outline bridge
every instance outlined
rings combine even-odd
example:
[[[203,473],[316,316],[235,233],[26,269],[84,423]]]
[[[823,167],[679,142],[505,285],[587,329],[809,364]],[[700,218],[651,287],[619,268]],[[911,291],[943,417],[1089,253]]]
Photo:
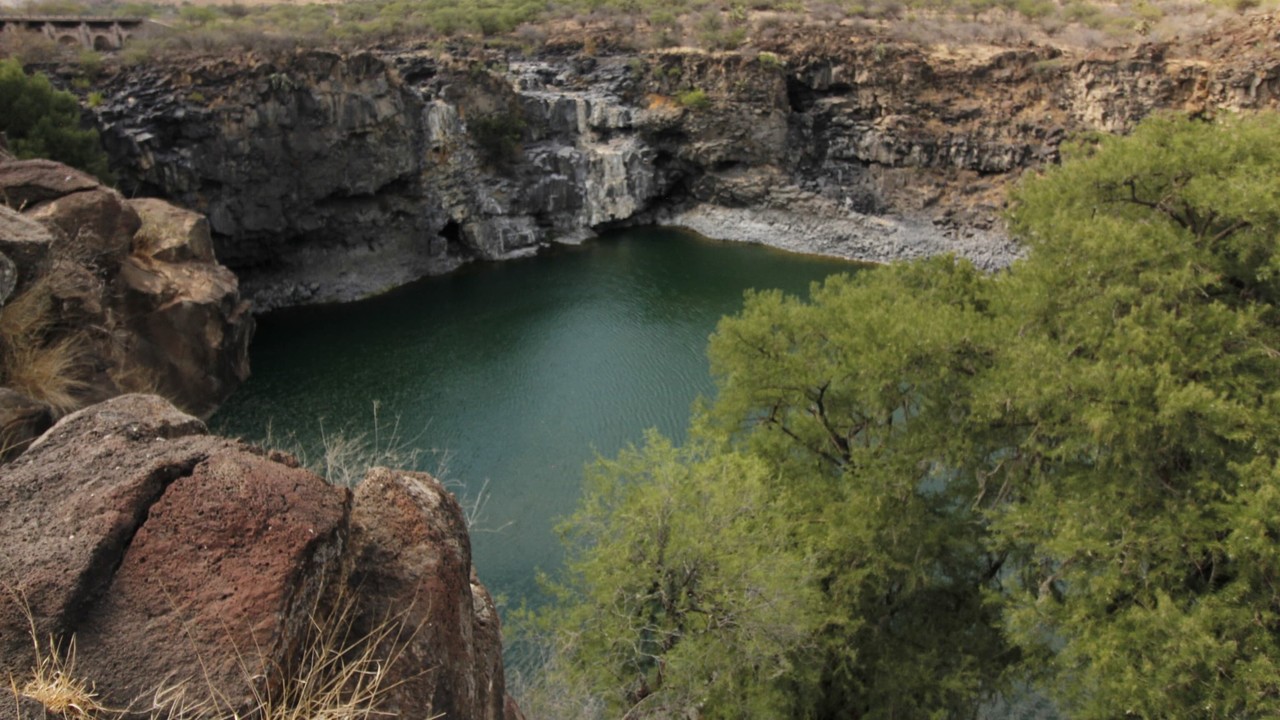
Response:
[[[119,49],[126,39],[138,33],[148,21],[144,18],[126,17],[117,18],[88,16],[0,16],[0,37],[10,33],[32,32],[39,33],[59,43],[69,45],[80,45],[86,48],[100,51]]]

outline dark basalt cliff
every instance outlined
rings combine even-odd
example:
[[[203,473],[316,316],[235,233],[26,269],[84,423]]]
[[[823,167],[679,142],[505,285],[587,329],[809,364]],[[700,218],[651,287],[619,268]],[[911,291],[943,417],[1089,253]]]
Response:
[[[280,59],[224,59],[123,70],[108,80],[106,99],[95,111],[123,183],[132,192],[162,196],[209,215],[219,257],[236,271],[259,307],[350,299],[478,258],[499,259],[529,254],[550,242],[576,242],[613,223],[662,222],[685,226],[706,234],[877,262],[952,251],[987,267],[1000,267],[1018,254],[997,221],[1006,186],[1026,168],[1055,160],[1060,142],[1080,130],[1122,131],[1159,108],[1202,113],[1274,107],[1280,84],[1280,58],[1268,54],[1280,30],[1276,17],[1257,16],[1215,32],[1213,42],[1146,45],[1108,54],[1080,55],[1049,47],[931,47],[882,43],[832,28],[784,32],[768,51],[749,54],[674,50],[595,57],[576,55],[510,59],[495,51],[335,53],[311,51]]]

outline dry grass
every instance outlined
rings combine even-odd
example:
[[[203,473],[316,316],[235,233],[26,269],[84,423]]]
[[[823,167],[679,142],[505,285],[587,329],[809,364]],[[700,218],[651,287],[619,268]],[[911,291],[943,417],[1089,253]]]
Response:
[[[109,371],[110,378],[120,393],[136,393],[156,395],[167,398],[174,397],[167,390],[158,370],[130,362],[125,358],[114,364]]]
[[[58,317],[55,309],[53,280],[48,275],[38,280],[0,309],[0,383],[49,406],[61,414],[79,406],[78,396],[89,386],[82,378],[89,363],[84,341],[76,335],[58,335],[57,328]]]
[[[355,430],[349,426],[335,431],[327,429],[321,419],[318,445],[305,443],[293,432],[277,433],[273,423],[267,425],[261,444],[266,447],[283,451],[297,458],[302,466],[322,477],[331,484],[353,488],[360,483],[368,469],[379,466],[394,468],[414,469],[419,467],[425,451],[418,445],[422,433],[411,437],[405,435],[398,416],[388,423],[383,421],[380,414],[380,403],[375,400],[372,404],[372,422],[369,430]],[[428,451],[436,456],[437,466],[433,474],[441,478],[446,471],[447,451]]]
[[[47,649],[43,649],[38,641],[34,641],[36,662],[32,677],[19,688],[15,679],[10,677],[11,688],[15,698],[24,698],[40,704],[47,712],[63,718],[94,718],[101,717],[109,712],[97,699],[93,686],[75,673],[75,645],[74,638],[69,642],[65,652],[60,652],[54,640],[50,637]]]
[[[310,613],[299,659],[289,667],[275,667],[265,673],[255,670],[241,657],[241,667],[252,702],[242,708],[212,687],[194,687],[185,683],[156,688],[150,708],[129,715],[145,714],[156,720],[366,720],[377,717],[395,717],[396,713],[378,708],[387,694],[413,675],[392,681],[389,673],[417,633],[417,628],[405,628],[404,615],[386,618],[366,632],[356,631],[358,607],[353,597],[343,594],[332,611]],[[30,679],[23,681],[10,677],[10,686],[17,708],[17,720],[36,720],[23,712],[21,700],[33,701],[43,708],[45,718],[52,716],[73,720],[104,720],[126,714],[100,704],[92,684],[76,675],[74,636],[62,652],[51,637],[47,650],[34,640],[37,634],[32,620],[30,631],[35,648],[35,665]]]
[[[34,650],[34,665],[31,676],[23,682],[11,675],[9,681],[19,719],[23,718],[21,703],[24,699],[37,703],[44,708],[46,716],[50,714],[63,718],[99,718],[111,712],[98,701],[93,685],[75,673],[76,647],[74,637],[62,648],[51,635],[46,646],[42,646],[33,616],[23,597],[13,590],[7,590],[26,616],[29,634]]]
[[[201,690],[193,693],[188,685],[176,685],[158,689],[154,695],[152,717],[176,720],[359,720],[396,714],[379,708],[382,699],[404,680],[389,681],[390,671],[415,633],[406,633],[402,617],[389,618],[364,633],[355,631],[357,606],[352,598],[344,595],[330,613],[310,613],[300,659],[295,668],[276,668],[267,674],[255,673],[242,658],[241,666],[252,695],[252,704],[247,708],[240,708],[227,698]]]

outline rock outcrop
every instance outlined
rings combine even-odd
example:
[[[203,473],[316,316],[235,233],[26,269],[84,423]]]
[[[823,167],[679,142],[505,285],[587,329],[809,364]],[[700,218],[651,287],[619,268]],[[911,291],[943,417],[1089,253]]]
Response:
[[[13,284],[0,306],[0,335],[4,335],[5,371],[0,383],[59,414],[127,391],[158,391],[189,412],[207,416],[248,374],[247,349],[253,326],[248,303],[241,300],[235,275],[215,260],[207,223],[201,216],[154,199],[130,200],[85,174],[53,161],[0,159],[0,255],[13,265]],[[8,426],[5,407],[0,409],[0,426]]]
[[[398,716],[409,716],[418,708],[450,709],[448,717],[503,720],[504,680],[497,615],[492,599],[475,577],[464,516],[455,498],[427,474],[373,468],[357,488],[351,522],[351,587],[365,599],[361,606],[362,627],[372,628],[392,617],[407,631],[385,638],[386,654],[396,654],[392,688],[385,699],[385,708]],[[455,668],[468,668],[467,674],[456,673]]]
[[[299,676],[315,687],[328,678],[316,661],[334,663],[341,654],[360,671],[381,670],[381,690],[365,694],[367,706],[401,717],[504,718],[505,697],[496,613],[486,591],[474,578],[465,523],[457,503],[430,475],[375,469],[355,493],[328,485],[286,456],[207,434],[203,423],[154,396],[125,395],[71,414],[38,439],[26,453],[0,471],[0,531],[8,542],[0,559],[0,675],[12,676],[21,691],[35,666],[32,632],[48,655],[47,639],[76,644],[75,676],[94,682],[100,704],[137,715],[180,707],[241,711],[265,704],[307,702]],[[0,718],[11,717],[15,705],[0,702]]]
[[[105,101],[94,110],[125,187],[208,213],[218,254],[234,268],[260,307],[349,299],[425,274],[447,271],[468,260],[520,257],[550,242],[577,242],[614,223],[669,222],[710,234],[875,261],[952,251],[995,268],[1017,256],[998,220],[1005,187],[1026,168],[1056,160],[1060,142],[1079,130],[1122,131],[1157,109],[1204,113],[1274,107],[1280,97],[1280,59],[1269,53],[1280,27],[1274,15],[1235,20],[1198,43],[1172,41],[1099,54],[1053,47],[929,46],[890,42],[838,26],[778,28],[759,54],[680,49],[601,56],[553,54],[516,59],[478,47],[343,55],[315,50],[270,60],[255,56],[121,70],[104,84]]]

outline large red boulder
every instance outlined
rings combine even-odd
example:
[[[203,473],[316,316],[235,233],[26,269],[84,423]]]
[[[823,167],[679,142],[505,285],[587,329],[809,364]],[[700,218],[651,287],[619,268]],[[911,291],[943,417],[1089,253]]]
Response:
[[[204,424],[159,399],[143,396],[125,396],[68,416],[37,440],[17,461],[0,469],[0,535],[6,539],[0,559],[0,677],[28,671],[32,652],[26,612],[30,614],[39,638],[69,636],[104,593],[133,536],[146,519],[147,511],[174,479],[188,473],[205,453],[205,437],[195,444],[185,439],[204,432]]]
[[[0,472],[0,531],[8,541],[0,560],[0,672],[22,689],[36,663],[29,624],[42,642],[77,643],[74,677],[93,683],[100,703],[134,716],[243,715],[264,703],[291,703],[335,677],[334,673],[307,674],[309,658],[332,663],[328,670],[381,671],[376,691],[363,697],[368,710],[406,718],[518,719],[518,710],[505,695],[500,629],[495,606],[472,569],[466,522],[455,498],[427,474],[375,468],[355,493],[331,486],[286,455],[207,435],[203,423],[155,396],[125,395],[66,416]],[[0,701],[0,720],[40,713],[30,700]]]
[[[186,683],[187,698],[216,697],[231,711],[255,707],[258,697],[270,691],[262,683],[275,681],[301,647],[324,588],[337,581],[348,492],[325,484],[309,472],[274,462],[236,442],[208,438],[207,455],[169,485],[133,538],[101,602],[79,627],[79,667],[117,702],[145,708],[159,690]]]
[[[94,681],[104,705],[144,712],[160,692],[186,685],[188,699],[213,699],[235,711],[252,705],[257,679],[273,677],[295,654],[321,592],[339,569],[349,494],[300,469],[284,465],[239,442],[205,435],[203,423],[156,397],[129,394],[65,417],[16,461],[0,471],[0,531],[8,540],[8,551],[0,556],[0,586],[9,589],[0,609],[0,675],[23,677],[30,673],[33,659],[27,616],[32,617],[38,637],[77,638],[76,674]]]

